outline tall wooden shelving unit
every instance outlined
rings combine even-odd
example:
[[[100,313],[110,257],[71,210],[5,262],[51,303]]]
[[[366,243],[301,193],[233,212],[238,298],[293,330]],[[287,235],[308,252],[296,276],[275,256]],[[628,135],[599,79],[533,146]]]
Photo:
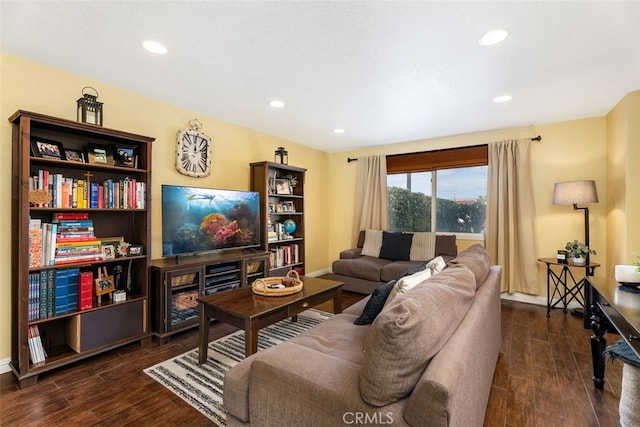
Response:
[[[259,192],[261,200],[261,240],[263,249],[270,253],[270,263],[269,276],[283,276],[291,269],[295,269],[301,276],[305,271],[305,223],[304,219],[305,175],[306,169],[288,165],[265,161],[250,164],[250,182],[251,190]],[[295,178],[296,186],[289,186],[290,190],[289,194],[278,193],[277,189],[276,180],[288,179],[286,177]],[[296,231],[292,234],[288,235],[277,228],[289,218],[296,223]]]
[[[21,387],[36,384],[39,374],[135,341],[150,342],[149,287],[150,241],[151,144],[154,138],[19,110],[8,119],[13,125],[12,200],[12,355],[10,364]],[[96,238],[122,236],[127,243],[142,246],[142,254],[57,266],[53,265],[29,266],[29,227],[31,218],[51,223],[55,213],[87,213],[93,224]],[[30,301],[30,278],[36,273],[56,273],[63,268],[78,267],[81,272],[91,271],[96,278],[98,270],[106,268],[110,274],[116,266],[120,266],[128,280],[127,301],[117,302],[103,297],[99,304],[94,296],[93,307],[57,315],[34,318],[29,315]],[[108,180],[133,180],[146,185],[142,205],[124,208],[73,208],[45,207],[30,202],[29,179],[43,170],[77,180],[89,178],[93,182],[102,183]],[[34,138],[56,141],[65,149],[71,149],[87,153],[88,144],[111,151],[115,145],[125,145],[136,149],[137,163],[134,167],[115,166],[111,163],[93,163],[44,158],[33,154],[31,147]],[[34,364],[30,362],[28,332],[34,325],[38,326],[47,356],[44,362]]]

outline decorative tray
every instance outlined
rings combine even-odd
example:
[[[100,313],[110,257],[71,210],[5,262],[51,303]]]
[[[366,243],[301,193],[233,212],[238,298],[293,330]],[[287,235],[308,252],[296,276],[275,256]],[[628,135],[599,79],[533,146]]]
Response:
[[[303,283],[300,279],[298,273],[291,269],[284,277],[273,277],[261,278],[254,281],[252,285],[252,291],[256,294],[264,296],[284,296],[293,294],[301,291],[303,287]]]

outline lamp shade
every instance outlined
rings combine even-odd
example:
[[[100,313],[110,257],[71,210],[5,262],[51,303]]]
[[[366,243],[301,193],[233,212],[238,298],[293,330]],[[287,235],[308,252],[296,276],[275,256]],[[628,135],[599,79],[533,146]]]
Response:
[[[591,180],[585,180],[581,181],[573,181],[554,183],[553,205],[570,205],[581,204],[598,203],[598,198],[595,181]]]

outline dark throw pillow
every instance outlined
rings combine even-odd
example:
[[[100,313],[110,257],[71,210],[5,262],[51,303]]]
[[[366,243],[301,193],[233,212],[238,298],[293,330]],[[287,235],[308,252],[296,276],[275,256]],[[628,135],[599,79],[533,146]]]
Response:
[[[393,280],[380,286],[373,291],[369,300],[366,304],[360,317],[354,320],[354,324],[359,325],[364,325],[371,324],[382,310],[388,297],[396,282],[397,281]]]
[[[409,261],[413,234],[409,233],[403,233],[383,232],[382,245],[379,256],[379,258],[394,261],[398,260]]]

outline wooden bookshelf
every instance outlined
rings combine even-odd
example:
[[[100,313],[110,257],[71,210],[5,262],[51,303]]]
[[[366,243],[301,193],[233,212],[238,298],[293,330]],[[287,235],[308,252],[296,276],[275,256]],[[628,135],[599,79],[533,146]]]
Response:
[[[251,190],[259,192],[261,200],[261,240],[263,249],[270,253],[270,276],[284,276],[290,269],[294,269],[302,276],[305,272],[305,241],[304,200],[305,196],[304,189],[306,169],[288,165],[265,161],[250,164],[250,182]],[[283,224],[288,220],[295,221],[296,227],[294,233],[286,233],[283,228]],[[291,183],[295,180],[295,186]]]
[[[36,384],[39,374],[135,341],[148,342],[150,337],[149,292],[150,236],[151,144],[155,138],[20,110],[8,118],[12,125],[12,285],[12,352],[10,365],[21,387]],[[50,259],[30,262],[36,248],[30,246],[36,239],[29,237],[30,221],[52,224],[58,213],[87,214],[96,239],[118,236],[125,242],[142,247],[142,254],[105,259],[100,256],[89,259],[79,255],[74,258],[60,259],[58,250],[52,244]],[[50,272],[55,278],[51,285],[55,295],[62,294],[56,287],[57,273],[69,268],[70,282],[77,272],[92,272],[95,279],[99,269],[105,269],[111,274],[121,270],[118,283],[126,292],[126,300],[118,302],[105,298],[99,303],[93,290],[91,306],[81,310],[77,300],[80,294],[69,291],[64,301],[70,303],[65,312],[57,314],[46,311],[46,305],[56,304],[55,299],[43,302],[40,297],[50,291],[45,289],[35,292],[39,285],[33,283]],[[34,364],[30,361],[28,339],[29,326],[37,325],[47,357],[43,363]],[[135,160],[130,167],[120,165],[112,159],[117,147],[126,147],[135,153]],[[87,183],[86,192],[76,191],[74,195],[62,197],[61,182],[77,185]],[[54,155],[50,157],[35,143],[53,141]],[[91,188],[98,190],[102,186],[102,203],[91,204]],[[95,153],[109,153],[102,164],[95,157]],[[34,305],[45,304],[44,312],[34,313]],[[110,187],[113,204],[103,195]],[[38,193],[34,192],[41,181],[43,185]],[[47,174],[46,186],[43,178]]]

